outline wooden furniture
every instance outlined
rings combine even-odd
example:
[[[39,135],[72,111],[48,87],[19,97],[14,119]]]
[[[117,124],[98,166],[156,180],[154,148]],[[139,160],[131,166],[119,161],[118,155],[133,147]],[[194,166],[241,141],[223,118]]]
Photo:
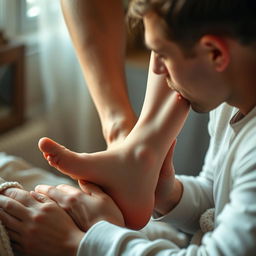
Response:
[[[24,121],[25,90],[24,85],[24,63],[25,49],[24,45],[8,42],[2,38],[0,41],[0,134],[20,124]]]

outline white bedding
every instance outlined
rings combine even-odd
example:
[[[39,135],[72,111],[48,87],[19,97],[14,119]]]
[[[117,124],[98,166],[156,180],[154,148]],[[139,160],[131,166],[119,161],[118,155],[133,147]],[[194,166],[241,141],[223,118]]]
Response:
[[[34,187],[39,184],[56,185],[66,183],[64,184],[69,184],[74,185],[74,182],[68,178],[64,178],[53,174],[40,168],[35,167],[28,163],[22,159],[17,157],[8,155],[3,152],[0,152],[0,177],[7,181],[17,181],[27,190],[33,190]]]

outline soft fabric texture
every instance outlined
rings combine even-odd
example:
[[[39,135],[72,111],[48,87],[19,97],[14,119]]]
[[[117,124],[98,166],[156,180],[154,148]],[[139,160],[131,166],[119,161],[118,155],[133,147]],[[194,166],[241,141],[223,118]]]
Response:
[[[212,208],[207,210],[201,215],[199,222],[200,226],[200,228],[193,236],[190,242],[191,244],[200,245],[202,241],[202,238],[205,233],[210,232],[214,230],[214,216],[215,210],[216,209]]]
[[[58,176],[54,174],[40,168],[35,167],[29,163],[22,159],[14,156],[8,155],[3,152],[0,152],[0,177],[7,181],[18,181],[24,188],[24,189],[29,191],[34,189],[35,186],[39,184],[57,185],[62,183],[73,185],[76,184],[68,178]],[[56,169],[56,174],[58,174],[58,172]]]
[[[153,241],[162,238],[160,239],[165,239],[171,241],[172,241],[177,245],[182,248],[187,246],[189,242],[188,235],[187,237],[184,233],[180,232],[171,225],[167,223],[161,222],[156,222],[152,220],[144,227],[144,228],[140,230],[149,240]]]
[[[127,256],[152,255],[163,256],[168,255],[185,255],[189,256],[210,255],[254,256],[256,249],[256,195],[256,107],[249,112],[245,117],[241,118],[241,114],[236,114],[238,110],[223,103],[222,105],[210,113],[209,131],[211,138],[203,169],[198,177],[177,176],[182,182],[184,186],[184,191],[180,202],[171,212],[164,216],[153,215],[160,220],[169,223],[186,233],[194,234],[200,227],[199,222],[203,213],[209,209],[214,208],[214,229],[204,234],[200,245],[191,244],[186,248],[182,249],[173,242],[166,239],[149,240],[142,232],[121,228],[104,221],[96,224],[86,233],[82,240],[77,254],[78,256],[123,255]]]

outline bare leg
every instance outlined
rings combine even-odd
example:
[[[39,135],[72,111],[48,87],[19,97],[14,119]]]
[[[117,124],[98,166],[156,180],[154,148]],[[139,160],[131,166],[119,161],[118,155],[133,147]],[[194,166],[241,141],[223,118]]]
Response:
[[[126,137],[135,125],[137,118],[131,106],[128,95],[126,84],[124,68],[126,39],[125,21],[123,5],[121,0],[110,0],[106,1],[98,0],[61,0],[63,13],[84,75],[91,96],[96,107],[101,121],[103,134],[108,147],[113,145]]]

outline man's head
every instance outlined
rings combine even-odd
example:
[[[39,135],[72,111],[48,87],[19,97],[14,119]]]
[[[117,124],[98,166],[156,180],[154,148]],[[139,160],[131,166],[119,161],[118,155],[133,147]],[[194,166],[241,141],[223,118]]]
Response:
[[[143,20],[145,28],[145,41],[148,47],[155,52],[155,63],[154,72],[161,74],[166,73],[170,86],[178,91],[191,102],[192,106],[196,111],[205,112],[210,110],[216,107],[223,102],[227,102],[232,105],[243,108],[243,103],[239,96],[241,92],[241,81],[235,80],[236,75],[241,72],[245,75],[243,68],[239,69],[237,61],[243,61],[245,66],[256,64],[256,56],[250,57],[253,48],[255,52],[256,38],[256,4],[255,0],[132,0],[130,7],[130,16]]]

